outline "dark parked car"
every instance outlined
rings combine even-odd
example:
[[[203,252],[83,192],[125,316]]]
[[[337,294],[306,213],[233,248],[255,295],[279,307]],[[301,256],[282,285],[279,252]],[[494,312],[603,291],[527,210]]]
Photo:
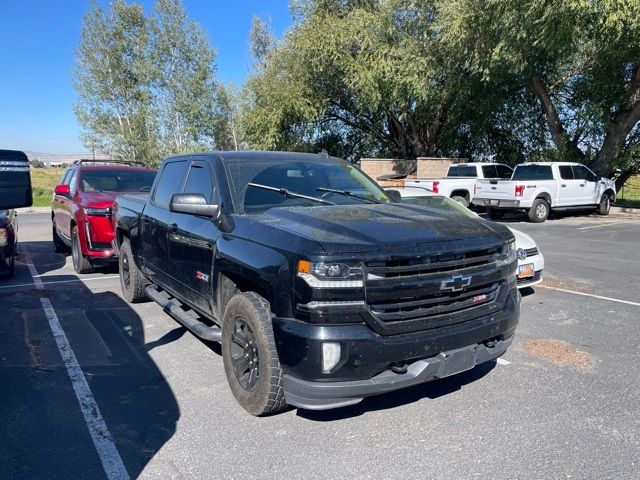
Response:
[[[111,218],[112,206],[117,195],[126,192],[148,192],[153,182],[156,172],[145,166],[122,162],[83,160],[75,162],[64,171],[54,193],[52,201],[52,235],[56,251],[63,253],[71,250],[74,269],[79,274],[91,272],[96,265],[117,261],[112,247],[113,233]]]
[[[328,156],[274,152],[222,152],[175,157],[165,160],[148,197],[125,195],[116,198],[114,218],[123,294],[131,303],[151,298],[181,323],[206,340],[220,341],[225,371],[233,396],[250,414],[259,415],[277,412],[288,404],[309,409],[325,409],[355,404],[365,397],[460,373],[503,354],[511,342],[519,319],[520,299],[516,285],[515,237],[506,227],[451,211],[391,202],[387,193],[355,166]]]
[[[18,231],[17,216],[15,210],[0,210],[0,275],[13,277],[15,273],[15,259],[17,255],[18,247]]]

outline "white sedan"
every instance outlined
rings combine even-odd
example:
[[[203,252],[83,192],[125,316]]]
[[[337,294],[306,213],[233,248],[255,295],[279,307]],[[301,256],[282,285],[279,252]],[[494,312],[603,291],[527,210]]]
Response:
[[[516,243],[516,254],[518,261],[518,274],[516,282],[518,288],[524,288],[533,286],[542,282],[544,263],[544,258],[533,239],[526,234],[518,230],[510,228],[515,237]],[[469,216],[477,216],[477,214],[458,203],[446,197],[434,193],[428,189],[417,187],[395,187],[391,189],[398,191],[402,198],[402,203],[406,203],[433,208],[456,211]]]

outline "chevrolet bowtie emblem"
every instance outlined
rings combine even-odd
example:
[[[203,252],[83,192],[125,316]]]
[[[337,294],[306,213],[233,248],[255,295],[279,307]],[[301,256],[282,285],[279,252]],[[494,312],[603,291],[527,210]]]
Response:
[[[465,287],[469,286],[472,278],[470,275],[456,275],[451,277],[451,279],[442,281],[440,289],[443,290],[450,290],[453,292],[462,291]]]

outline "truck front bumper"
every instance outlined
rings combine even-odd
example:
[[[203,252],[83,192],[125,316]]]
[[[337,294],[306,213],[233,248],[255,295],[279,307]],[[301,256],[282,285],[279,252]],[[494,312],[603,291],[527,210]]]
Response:
[[[364,324],[326,325],[315,325],[292,319],[275,317],[273,321],[274,332],[280,363],[285,373],[283,381],[287,403],[298,407],[317,410],[334,408],[358,403],[365,397],[395,390],[456,374],[471,369],[481,363],[495,359],[504,353],[512,341],[520,311],[519,292],[515,289],[509,293],[504,309],[499,312],[456,325],[408,334],[383,336],[377,334]],[[340,343],[340,361],[328,372],[322,372],[323,346],[327,342]]]

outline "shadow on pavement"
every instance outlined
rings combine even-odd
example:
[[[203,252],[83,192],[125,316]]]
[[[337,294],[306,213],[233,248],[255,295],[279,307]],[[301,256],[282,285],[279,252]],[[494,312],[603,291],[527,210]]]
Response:
[[[495,361],[490,361],[477,366],[471,370],[443,379],[433,381],[376,396],[366,398],[361,402],[352,406],[331,410],[317,411],[298,409],[296,415],[310,420],[322,422],[334,421],[359,416],[367,412],[394,408],[415,402],[427,398],[434,399],[458,391],[466,385],[482,378],[497,366]]]
[[[81,282],[67,282],[78,278],[72,275],[47,276],[47,282],[65,282],[46,286],[45,291],[27,287],[0,290],[0,417],[4,426],[0,431],[0,478],[104,478],[104,473],[84,420],[82,413],[40,301],[41,297],[49,298],[70,343],[130,476],[136,478],[153,457],[174,434],[180,411],[172,390],[149,354],[153,348],[175,340],[185,333],[183,328],[177,328],[155,342],[145,344],[142,320],[128,304],[112,291],[94,293]],[[27,254],[41,274],[60,267],[59,255],[42,247],[49,242],[23,243],[23,255]],[[18,264],[19,269],[26,270],[26,265]]]

